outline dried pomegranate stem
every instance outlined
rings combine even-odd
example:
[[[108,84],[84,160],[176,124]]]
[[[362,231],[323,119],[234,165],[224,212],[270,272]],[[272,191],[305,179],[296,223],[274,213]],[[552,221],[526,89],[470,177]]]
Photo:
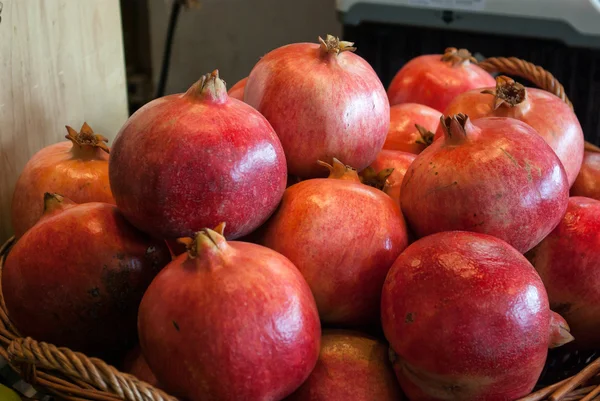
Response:
[[[486,89],[480,93],[494,95],[494,110],[501,106],[510,107],[514,107],[524,102],[527,97],[527,92],[525,87],[521,84],[506,76],[501,75],[501,76],[496,77],[496,86],[495,90]]]
[[[208,73],[204,75],[187,90],[184,96],[189,96],[198,99],[208,99],[217,103],[224,103],[228,98],[227,91],[225,82],[219,78],[219,71],[215,69],[212,73]]]
[[[362,183],[380,190],[385,191],[391,184],[388,179],[395,169],[391,168],[384,169],[378,172],[372,167],[369,166],[359,174]]]
[[[346,165],[337,159],[333,157],[333,166],[323,161],[319,160],[316,163],[329,169],[330,173],[328,178],[335,179],[347,180],[360,182],[360,178],[356,170],[351,167]]]
[[[452,66],[457,67],[455,66],[467,65],[471,62],[476,64],[477,61],[471,54],[467,49],[458,49],[453,47],[445,48],[445,52],[441,59],[442,61],[446,62],[450,62]]]
[[[213,229],[206,228],[196,233],[193,239],[189,240],[181,239],[179,241],[186,244],[188,255],[190,259],[193,259],[203,252],[210,250],[216,251],[222,247],[227,242],[223,234],[226,224],[225,222],[222,222]]]
[[[419,133],[421,137],[421,138],[416,141],[416,143],[422,144],[426,146],[428,146],[432,144],[435,136],[435,134],[424,127],[418,124],[414,124]]]
[[[354,52],[356,49],[353,42],[344,41],[340,41],[339,38],[335,37],[332,35],[328,34],[325,39],[319,37],[320,46],[323,51],[329,54],[335,54],[337,55],[345,51],[349,51]]]
[[[74,151],[81,150],[86,150],[98,148],[109,154],[110,151],[107,145],[108,139],[100,134],[95,134],[91,127],[84,121],[79,133],[70,126],[66,126],[68,134],[64,137],[72,142]]]

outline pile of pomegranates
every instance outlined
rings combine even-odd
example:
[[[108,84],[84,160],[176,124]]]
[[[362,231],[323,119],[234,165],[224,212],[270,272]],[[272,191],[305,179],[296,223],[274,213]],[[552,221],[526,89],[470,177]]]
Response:
[[[585,153],[582,129],[573,111],[554,95],[484,71],[466,49],[447,48],[445,54],[417,56],[400,69],[387,90],[369,64],[355,52],[354,44],[329,35],[315,43],[293,43],[271,50],[230,90],[216,70],[203,76],[185,92],[157,98],[136,111],[121,128],[111,146],[85,123],[79,133],[68,126],[67,140],[41,149],[25,166],[13,194],[12,217],[16,240],[3,259],[1,280],[3,299],[9,316],[19,334],[103,358],[172,395],[188,401],[272,401],[515,400],[531,392],[544,369],[549,349],[565,345],[576,350],[599,349],[600,339],[600,155],[591,146]]]

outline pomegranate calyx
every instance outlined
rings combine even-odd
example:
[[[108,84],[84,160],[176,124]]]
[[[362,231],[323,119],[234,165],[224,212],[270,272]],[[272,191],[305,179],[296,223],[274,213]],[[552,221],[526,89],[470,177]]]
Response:
[[[457,145],[465,141],[471,133],[476,133],[477,128],[472,125],[467,115],[462,113],[450,116],[442,116],[440,119],[444,134],[445,142],[447,144]]]
[[[459,49],[452,47],[448,47],[450,48],[446,48],[441,60],[445,62],[450,62],[453,67],[464,65],[467,65],[472,62],[476,64],[478,62],[467,49]]]
[[[527,97],[527,90],[523,85],[506,76],[501,76],[496,77],[496,86],[495,90],[487,89],[482,91],[483,94],[489,94],[494,96],[494,110],[499,108],[501,106],[514,107],[524,102]]]
[[[550,334],[549,348],[556,348],[573,341],[574,339],[570,332],[570,328],[565,320],[558,313],[551,311]]]
[[[346,165],[339,160],[333,157],[333,163],[331,166],[330,164],[320,160],[317,161],[317,165],[318,164],[329,169],[330,173],[328,178],[333,179],[337,179],[354,181],[361,182],[360,178],[356,169]]]
[[[77,204],[70,199],[56,193],[45,192],[43,201],[44,203],[44,210],[43,214],[46,215],[53,214],[58,211],[61,211]]]
[[[338,37],[328,34],[325,40],[319,36],[318,40],[319,40],[321,48],[323,51],[329,54],[335,54],[337,55],[345,51],[349,51],[354,52],[356,49],[353,42],[341,41]]]
[[[66,126],[67,132],[66,139],[70,140],[73,144],[73,149],[91,148],[93,149],[97,148],[101,149],[107,153],[110,153],[110,149],[107,145],[108,139],[100,134],[96,134],[88,124],[84,122],[79,132],[69,126]]]
[[[223,234],[226,223],[222,221],[214,230],[207,228],[205,228],[195,234],[194,238],[189,241],[183,240],[181,242],[186,244],[188,255],[190,259],[194,259],[200,254],[209,250],[217,250],[222,249],[227,242]]]
[[[596,153],[600,153],[600,147],[597,146],[589,142],[585,141],[584,146],[585,151]]]
[[[391,184],[388,179],[395,169],[391,168],[384,169],[378,172],[374,168],[369,166],[360,173],[359,176],[363,184],[367,185],[385,192]]]
[[[205,74],[187,90],[184,96],[189,96],[198,99],[207,99],[217,103],[224,103],[228,98],[228,97],[225,81],[219,78],[219,72],[217,68],[213,72]]]
[[[415,124],[415,126],[420,135],[420,139],[418,139],[414,142],[427,146],[428,146],[432,144],[435,136],[435,134],[429,130],[422,126],[418,124]]]

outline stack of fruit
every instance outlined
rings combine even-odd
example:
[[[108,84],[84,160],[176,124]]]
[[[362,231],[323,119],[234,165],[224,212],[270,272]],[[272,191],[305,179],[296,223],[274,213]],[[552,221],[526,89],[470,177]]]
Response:
[[[277,48],[260,59],[246,79],[228,90],[216,71],[204,76],[186,92],[154,100],[133,114],[122,128],[109,152],[105,139],[85,124],[79,133],[68,127],[68,141],[45,148],[31,159],[18,181],[12,206],[16,241],[3,266],[2,287],[9,317],[23,335],[107,359],[148,382],[189,401],[372,400],[460,400],[514,400],[530,392],[541,374],[549,349],[565,344],[578,349],[600,347],[600,201],[570,193],[600,198],[600,169],[597,154],[584,154],[584,137],[575,114],[556,96],[483,71],[466,50],[448,49],[444,55],[425,55],[412,60],[399,71],[387,92],[369,64],[355,53],[353,44],[328,36],[318,44],[298,43]]]

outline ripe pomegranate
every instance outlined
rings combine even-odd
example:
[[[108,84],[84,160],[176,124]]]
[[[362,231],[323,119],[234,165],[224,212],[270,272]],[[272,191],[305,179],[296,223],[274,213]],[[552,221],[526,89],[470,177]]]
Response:
[[[2,290],[10,318],[22,335],[93,355],[111,358],[130,348],[137,338],[136,319],[138,306],[146,289],[160,269],[171,260],[165,242],[152,239],[131,226],[114,205],[94,202],[77,205],[57,194],[45,194],[45,213],[38,223],[23,235],[10,251],[2,271]]]
[[[478,88],[493,86],[495,82],[494,78],[487,72],[476,65],[476,61],[466,49],[446,48],[444,55],[425,55],[414,58],[404,65],[394,77],[387,91],[390,105],[405,103],[417,103],[431,107],[443,113],[454,97],[468,90]]]
[[[321,340],[321,350],[316,366],[309,377],[300,388],[284,401],[369,401],[373,400],[382,401],[398,401],[402,399],[401,392],[388,359],[388,345],[374,338],[369,337],[357,332],[337,330],[324,330]]]
[[[239,81],[230,88],[228,92],[228,95],[233,98],[243,101],[244,99],[244,92],[248,77],[245,77]]]
[[[392,358],[397,377],[403,390],[410,400],[514,400],[529,393],[534,386],[544,366],[548,348],[559,346],[573,339],[564,320],[549,309],[547,295],[540,278],[526,258],[502,240],[484,234],[456,231],[433,234],[414,242],[397,259],[386,278],[382,295],[382,321],[385,334],[395,354]]]
[[[208,400],[233,401],[278,401],[290,394],[302,384],[315,366],[319,352],[321,329],[315,302],[308,286],[294,265],[283,256],[263,246],[236,241],[227,242],[221,233],[205,228],[191,243],[187,254],[181,255],[166,267],[150,285],[140,305],[138,321],[142,351],[152,371],[170,393],[193,401]]]
[[[404,103],[395,105],[390,108],[390,117],[391,121],[389,130],[383,148],[417,154],[421,153],[433,140],[433,135],[438,127],[442,113],[430,107],[424,105],[413,103]]]
[[[579,173],[571,189],[571,196],[582,196],[598,200],[600,200],[600,152],[592,150],[586,150],[584,154],[583,162]]]
[[[475,89],[458,95],[448,106],[444,114],[449,115],[464,113],[474,120],[484,117],[508,117],[515,118],[528,124],[538,132],[556,153],[563,165],[568,178],[569,186],[573,184],[581,167],[584,150],[584,135],[580,124],[575,114],[566,103],[556,96],[544,90],[533,88],[527,88],[506,76],[498,76],[495,88],[485,88]]]
[[[115,203],[109,184],[108,167],[109,149],[106,144],[108,140],[101,135],[94,133],[88,124],[84,123],[79,133],[67,125],[67,140],[45,147],[34,155],[25,166],[16,184],[12,201],[12,224],[15,235],[18,239],[39,220],[43,213],[43,201],[45,192],[56,192],[68,197],[77,203],[96,202]]]
[[[139,345],[137,345],[128,352],[123,363],[122,370],[123,371],[130,374],[147,383],[157,388],[161,388],[161,386],[153,373],[150,369],[142,353]]]
[[[401,206],[405,216],[418,238],[437,232],[459,230],[487,233],[504,240],[523,253],[537,245],[559,222],[566,209],[568,198],[568,183],[564,169],[557,156],[541,137],[528,125],[518,120],[504,117],[489,117],[471,121],[465,114],[460,114],[443,119],[444,137],[436,141],[418,156],[407,171],[401,187]]]
[[[410,153],[383,149],[378,155],[376,160],[366,170],[361,173],[362,182],[380,189],[387,193],[397,204],[400,204],[400,194],[402,182],[406,171],[415,159],[417,155]]]
[[[333,167],[324,163],[330,170],[330,177],[306,180],[290,187],[285,192],[280,206],[264,228],[263,244],[289,258],[298,268],[308,283],[315,297],[322,322],[350,325],[358,325],[376,322],[379,316],[379,305],[381,290],[386,275],[393,262],[407,245],[407,232],[405,222],[398,206],[391,198],[379,190],[361,183],[356,172],[335,159]]]
[[[597,348],[600,344],[600,273],[600,201],[583,197],[571,197],[566,212],[559,225],[537,246],[526,255],[537,270],[547,290],[551,308],[561,314],[567,321],[576,340],[574,345],[579,348]]]
[[[110,183],[118,206],[133,225],[154,236],[170,239],[192,235],[200,229],[226,221],[229,229],[228,238],[236,238],[248,234],[264,222],[277,206],[285,189],[287,179],[284,153],[278,138],[267,120],[251,107],[240,101],[228,97],[224,83],[215,71],[204,76],[184,94],[171,95],[152,101],[134,113],[121,129],[114,143],[110,164]]]
[[[334,157],[342,160],[361,171],[371,163],[382,148],[390,123],[389,105],[383,85],[370,65],[362,58],[354,53],[353,43],[342,41],[328,34],[326,40],[319,38],[321,44],[303,43],[290,44],[271,51],[258,62],[250,73],[245,91],[245,101],[264,115],[272,125],[281,140],[286,156],[289,173],[304,178],[323,176],[323,171],[315,162],[321,160],[330,163]]]

